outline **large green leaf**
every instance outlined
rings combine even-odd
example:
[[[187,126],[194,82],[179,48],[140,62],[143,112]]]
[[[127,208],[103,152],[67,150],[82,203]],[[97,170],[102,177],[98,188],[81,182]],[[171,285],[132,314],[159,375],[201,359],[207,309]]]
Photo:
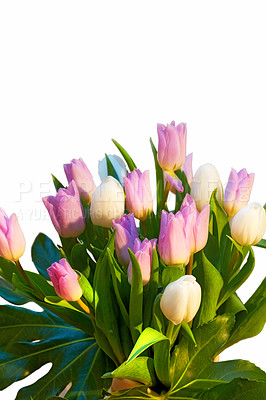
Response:
[[[173,391],[187,384],[198,377],[217,352],[227,340],[234,323],[234,319],[232,315],[224,315],[216,317],[213,321],[198,328],[193,329],[193,333],[197,344],[197,348],[189,338],[183,337],[175,348],[172,356],[171,363],[172,391]]]
[[[86,333],[68,324],[50,312],[35,312],[20,308],[8,306],[0,306],[1,319],[0,340],[0,389],[4,389],[12,383],[23,378],[49,362],[53,362],[52,368],[46,375],[33,384],[20,390],[17,396],[16,400],[42,400],[57,395],[71,382],[71,387],[66,396],[68,400],[98,399],[104,383],[100,376],[107,370],[111,370],[112,366],[107,358],[98,347],[93,337],[89,337]]]
[[[35,239],[31,251],[32,260],[39,273],[49,280],[50,280],[47,270],[53,262],[58,262],[60,258],[60,252],[58,248],[57,248],[49,237],[42,233],[39,233]]]
[[[23,295],[16,292],[15,293],[15,288],[12,284],[0,277],[0,296],[4,299],[9,302],[17,305],[21,305],[26,303],[30,301],[30,299],[26,297],[23,296]]]
[[[241,340],[255,336],[261,332],[266,322],[266,277],[255,292],[245,304],[246,310],[241,312],[236,315],[236,322],[234,327],[231,333],[230,337],[223,347],[223,351],[226,348],[231,346]]]
[[[266,382],[249,381],[248,379],[235,379],[231,382],[223,385],[219,385],[208,391],[200,398],[203,400],[240,400],[238,399],[245,400],[260,400],[265,399],[266,387]]]
[[[223,280],[220,273],[206,257],[203,251],[201,253],[202,255],[201,262],[195,270],[194,274],[196,278],[202,289],[202,296],[201,305],[196,317],[195,320],[196,325],[199,326],[210,321],[215,317],[216,313],[217,304],[220,292],[223,286]]]

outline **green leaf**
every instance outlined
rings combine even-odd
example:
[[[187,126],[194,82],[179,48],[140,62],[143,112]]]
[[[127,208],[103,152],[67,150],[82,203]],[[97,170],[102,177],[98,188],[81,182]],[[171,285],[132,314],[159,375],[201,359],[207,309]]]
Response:
[[[221,248],[222,243],[222,239],[227,235],[230,235],[230,228],[228,218],[225,212],[218,201],[216,197],[217,189],[215,189],[212,194],[211,197],[210,201],[211,215],[211,221],[213,232],[212,232],[214,236],[218,239],[218,242]]]
[[[30,301],[29,300],[27,297],[25,297],[22,295],[15,292],[15,287],[10,283],[2,278],[0,278],[0,296],[7,301],[16,305],[21,305],[26,303]]]
[[[184,322],[182,322],[181,325],[181,333],[185,336],[189,338],[194,344],[196,347],[197,345],[195,338],[191,329],[188,323]]]
[[[155,299],[157,295],[158,290],[159,278],[159,261],[157,251],[156,249],[153,249],[152,262],[151,275],[150,280],[147,286],[147,291],[144,292],[144,319],[143,323],[145,328],[149,326],[150,326],[150,322],[152,317],[152,313],[153,305]]]
[[[153,212],[148,211],[146,220],[139,223],[142,229],[142,232],[143,236],[149,239],[149,240],[155,238],[159,236],[159,229],[160,229],[158,221],[154,212],[152,211]]]
[[[165,337],[165,338],[153,345],[154,357],[154,365],[156,373],[157,376],[161,383],[166,387],[170,387],[170,343],[169,339]]]
[[[72,302],[67,302],[67,301],[63,299],[58,296],[48,296],[44,299],[46,303],[51,304],[57,306],[68,308],[75,311],[82,312],[75,307],[70,303],[74,303]]]
[[[35,239],[31,250],[31,254],[32,260],[39,273],[45,277],[46,279],[50,280],[47,270],[53,262],[58,262],[60,258],[60,252],[58,248],[57,248],[49,237],[42,233],[39,233]]]
[[[64,185],[52,174],[51,173],[52,179],[56,190],[57,192],[60,188],[64,188]]]
[[[16,266],[13,262],[6,260],[0,256],[0,276],[4,278],[7,281],[11,283],[12,283],[13,274],[19,275],[17,274],[19,274],[18,270]]]
[[[107,165],[107,170],[108,176],[112,176],[113,177],[118,181],[119,181],[119,178],[117,173],[114,167],[107,154],[105,154],[105,157]]]
[[[220,294],[219,302],[217,308],[219,308],[237,289],[245,282],[252,272],[254,268],[255,264],[255,258],[254,253],[251,247],[250,247],[248,259],[237,275],[232,279],[229,282],[222,290]]]
[[[129,316],[130,328],[133,341],[135,343],[142,331],[143,321],[143,286],[142,275],[140,267],[138,262],[133,252],[129,248],[129,253],[132,265],[132,276],[130,296],[129,307]]]
[[[162,287],[165,288],[168,284],[177,280],[181,277],[185,275],[185,269],[184,265],[177,265],[173,266],[166,266],[163,268],[162,277]]]
[[[129,169],[131,172],[135,169],[137,169],[137,167],[133,160],[132,159],[126,151],[116,140],[112,139],[113,142],[116,146],[120,152],[127,164]]]
[[[125,362],[112,372],[104,374],[102,378],[113,378],[128,379],[135,380],[146,385],[150,386],[156,384],[156,377],[155,375],[153,359],[149,357],[138,357],[129,363]]]
[[[35,312],[21,308],[6,306],[0,306],[1,321],[0,338],[0,386],[1,390],[18,380],[35,371],[42,366],[52,360],[53,366],[47,374],[36,382],[20,390],[16,398],[18,400],[30,399],[37,400],[42,400],[60,393],[71,381],[72,385],[66,396],[68,400],[98,399],[103,387],[101,376],[108,367],[109,371],[112,366],[106,357],[98,347],[93,337],[89,337],[86,333],[64,322],[53,314],[48,312]]]
[[[131,362],[143,352],[151,346],[158,342],[163,340],[167,340],[169,343],[169,339],[166,336],[154,329],[150,328],[146,328],[141,334],[138,339],[133,348],[126,362],[126,363],[130,363]]]
[[[94,301],[94,294],[93,289],[90,283],[86,278],[81,272],[76,270],[75,272],[80,276],[80,279],[78,281],[80,286],[82,290],[83,296],[89,303],[91,305],[93,305]]]
[[[162,295],[163,294],[158,294],[154,301],[153,308],[153,315],[151,323],[151,327],[162,333],[166,331],[165,317],[164,316],[161,310],[160,306],[160,302]]]
[[[114,300],[115,298],[111,289],[111,274],[109,266],[107,248],[109,248],[113,254],[114,248],[114,232],[106,247],[97,262],[94,278],[93,286],[94,290],[94,298],[95,320],[96,324],[101,330],[108,340],[116,356],[121,364],[124,360],[124,356],[121,344],[118,324],[117,319],[117,304]]]
[[[157,151],[155,147],[151,138],[150,137],[150,142],[154,158],[155,167],[156,173],[156,182],[157,202],[157,218],[159,217],[160,211],[163,207],[162,203],[164,192],[164,180],[163,171],[161,167],[159,165],[157,158]]]
[[[203,400],[233,400],[237,399],[246,400],[261,400],[265,398],[266,388],[266,382],[262,382],[250,381],[246,379],[235,379],[231,382],[223,385],[216,386],[205,393],[201,398]]]
[[[255,292],[245,304],[246,311],[242,311],[236,315],[236,322],[234,327],[231,333],[230,337],[223,347],[223,350],[242,340],[255,336],[261,332],[266,322],[266,277],[261,284]]]
[[[196,278],[202,289],[202,298],[200,308],[196,316],[195,321],[196,327],[208,322],[214,318],[216,314],[217,304],[220,292],[223,286],[223,280],[219,272],[210,262],[202,250],[201,255],[202,255],[200,264],[196,267],[194,274]]]
[[[189,338],[183,337],[174,349],[171,361],[172,391],[185,385],[197,378],[219,350],[229,337],[232,328],[234,324],[234,319],[232,315],[221,315],[223,316],[218,316],[212,321],[198,328],[193,328],[193,334],[197,344],[197,348]]]
[[[266,239],[261,239],[255,246],[263,248],[266,248]]]
[[[89,257],[87,252],[86,245],[83,243],[79,243],[75,245],[74,246],[71,251],[71,262],[72,268],[79,271],[87,278],[90,276],[90,270]]]
[[[236,293],[233,293],[223,305],[219,308],[218,313],[218,314],[231,313],[236,314],[242,311],[248,312],[247,311],[244,305],[241,300]]]

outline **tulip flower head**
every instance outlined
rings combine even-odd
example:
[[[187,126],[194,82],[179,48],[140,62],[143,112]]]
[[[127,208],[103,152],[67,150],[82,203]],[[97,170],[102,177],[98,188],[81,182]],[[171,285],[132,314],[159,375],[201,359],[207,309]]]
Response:
[[[128,176],[124,180],[124,185],[126,193],[126,206],[129,212],[134,214],[135,217],[142,221],[146,219],[148,212],[153,210],[153,201],[150,183],[149,175],[149,171],[144,171],[142,174],[140,170],[136,169],[126,175]]]
[[[146,237],[142,243],[138,237],[134,242],[133,251],[139,263],[142,275],[143,285],[143,286],[147,284],[149,282],[151,273],[152,263],[153,248],[156,248],[157,239],[153,239],[149,240]],[[132,263],[130,262],[128,269],[128,280],[131,285],[132,277]]]
[[[115,247],[118,258],[120,264],[124,266],[128,266],[130,261],[130,257],[128,251],[128,247],[133,251],[134,242],[137,237],[138,239],[138,234],[136,225],[133,212],[130,214],[124,214],[121,219],[117,219],[113,220],[113,228],[116,229],[115,242]]]
[[[185,174],[189,185],[191,187],[193,179],[193,172],[192,165],[193,153],[189,153],[191,154],[187,155],[184,163],[181,167],[181,172],[182,170]]]
[[[174,171],[181,168],[185,161],[186,157],[186,149],[187,131],[186,124],[182,123],[176,126],[173,120],[170,125],[157,124],[158,140],[158,162],[162,169],[168,171]]]
[[[241,245],[247,246],[256,244],[262,239],[266,229],[266,211],[259,203],[253,202],[244,207],[236,214],[232,217],[230,221],[231,233],[232,238]]]
[[[186,275],[167,285],[163,293],[160,303],[160,307],[162,311],[166,318],[176,325],[180,324],[182,322],[189,322],[193,319],[197,312],[199,308],[201,301],[201,289],[200,285],[196,282],[196,278],[191,275]]]
[[[26,245],[25,239],[22,231],[19,224],[17,216],[13,213],[8,219],[8,217],[4,210],[0,208],[0,256],[10,261],[17,261],[24,253]]]
[[[229,216],[233,216],[241,209],[248,204],[254,180],[255,175],[252,173],[248,174],[246,170],[247,169],[243,169],[238,172],[232,168],[225,191],[223,207],[226,212]]]
[[[100,186],[98,186],[93,194],[91,201],[90,214],[93,224],[108,228],[112,227],[114,219],[119,219],[123,216],[125,209],[125,199],[123,187],[121,185],[117,180],[110,176],[107,176],[103,181]]]
[[[127,176],[127,171],[125,163],[124,163],[123,159],[116,155],[110,155],[109,153],[108,157],[117,175],[119,183],[123,186],[123,178]],[[98,163],[98,172],[101,179],[103,181],[108,175],[107,161],[105,157]]]
[[[80,200],[79,192],[75,181],[71,181],[67,189],[61,188],[57,192],[56,196],[49,196],[42,198],[44,204],[48,211],[53,224],[59,235],[65,238],[73,237],[77,237],[84,231],[85,227],[85,222],[84,215],[82,207]]]
[[[96,188],[93,178],[90,172],[82,158],[77,159],[73,159],[70,164],[64,164],[64,169],[69,185],[73,179],[77,186],[80,196],[85,202],[89,204],[91,200],[92,195]]]
[[[216,195],[217,199],[221,204],[223,196],[223,190],[219,174],[217,170],[214,165],[208,163],[199,167],[194,176],[191,187],[191,194],[195,200],[198,211],[201,211],[204,205],[209,204],[211,196],[214,190],[217,189],[217,193]]]
[[[187,235],[191,235],[191,248],[190,250],[191,254],[195,253],[203,249],[207,243],[208,237],[209,226],[210,204],[204,205],[200,213],[197,211],[196,204],[192,196],[187,193],[181,205],[180,211],[186,221],[190,215],[194,222],[191,225],[191,233],[187,232]]]
[[[53,284],[55,290],[58,296],[68,301],[76,301],[80,299],[82,295],[82,290],[78,282],[79,277],[75,271],[71,267],[67,261],[63,258],[57,262],[53,263],[47,270]]]

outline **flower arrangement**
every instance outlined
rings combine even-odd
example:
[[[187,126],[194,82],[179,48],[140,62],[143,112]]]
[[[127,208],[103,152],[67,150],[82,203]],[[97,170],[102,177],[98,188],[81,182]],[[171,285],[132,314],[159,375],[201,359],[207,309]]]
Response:
[[[156,173],[156,204],[154,205],[149,172],[139,170],[131,157],[120,144],[113,140],[124,159],[117,156],[107,156],[99,163],[99,173],[103,183],[96,188],[92,175],[81,158],[63,166],[69,186],[65,187],[53,176],[56,195],[43,198],[43,202],[59,235],[61,245],[56,245],[43,232],[37,236],[32,247],[32,259],[39,273],[24,270],[19,260],[24,252],[26,243],[15,213],[9,217],[0,209],[0,295],[14,305],[0,305],[0,390],[31,373],[47,362],[53,362],[50,371],[35,383],[20,390],[17,396],[18,400],[71,399],[218,399],[262,399],[266,389],[266,373],[248,361],[240,360],[217,362],[220,352],[241,340],[257,335],[264,327],[266,311],[265,293],[266,285],[265,279],[245,305],[235,292],[248,279],[255,265],[253,245],[265,248],[266,211],[259,203],[248,204],[255,174],[232,169],[224,193],[217,169],[211,164],[204,164],[192,175],[192,154],[186,155],[187,125],[173,122],[169,125],[158,124],[158,151],[151,140]],[[43,313],[34,312],[19,306],[32,300],[43,308]],[[176,196],[174,210],[169,210],[168,196],[170,191]]]

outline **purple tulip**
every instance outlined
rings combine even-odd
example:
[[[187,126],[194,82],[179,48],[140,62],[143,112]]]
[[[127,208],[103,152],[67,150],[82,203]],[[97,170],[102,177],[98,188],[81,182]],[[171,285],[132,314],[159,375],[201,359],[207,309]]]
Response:
[[[246,170],[247,169],[243,169],[238,172],[232,168],[225,191],[223,207],[229,216],[233,216],[245,206],[247,205],[249,200],[254,180],[255,175],[252,173],[248,174]]]
[[[142,221],[146,219],[148,211],[152,211],[153,207],[153,201],[151,189],[150,185],[149,172],[148,170],[141,173],[141,170],[136,169],[126,175],[128,176],[124,178],[124,185],[126,193],[126,206],[129,212],[134,214],[135,217]]]
[[[198,210],[197,210],[195,201],[191,195],[186,194],[181,206],[180,210],[185,220],[192,214],[194,220],[194,224],[192,230],[191,254],[195,253],[203,249],[207,242],[208,238],[209,224],[210,206],[209,204],[204,206],[199,214]]]
[[[58,296],[68,301],[76,301],[80,299],[82,295],[82,290],[78,282],[79,277],[75,271],[71,267],[65,258],[59,260],[59,263],[55,262],[47,270],[53,284],[55,290]]]
[[[59,235],[65,238],[73,237],[77,237],[84,231],[85,227],[85,222],[84,215],[82,207],[80,200],[78,189],[75,181],[71,181],[67,189],[60,188],[55,196],[47,196],[42,199],[44,204],[48,211],[51,218],[53,224]]]
[[[124,266],[128,266],[130,261],[130,257],[128,251],[128,247],[133,251],[134,242],[137,237],[138,239],[138,234],[133,212],[130,214],[124,214],[121,219],[117,219],[113,220],[113,228],[116,229],[115,243],[115,247],[119,262]]]
[[[17,216],[13,213],[8,219],[8,217],[3,209],[0,209],[0,256],[10,261],[17,261],[23,254],[25,250],[26,244],[24,236],[19,224]]]
[[[168,171],[174,171],[181,168],[185,161],[186,157],[186,147],[187,131],[186,124],[182,123],[176,126],[174,121],[169,125],[165,126],[162,124],[158,124],[157,127],[158,137],[159,141],[158,146],[158,162],[162,169]]]
[[[93,178],[90,172],[82,158],[77,159],[73,159],[70,164],[64,164],[64,169],[69,185],[73,179],[77,186],[80,196],[85,202],[89,204],[91,202],[91,198],[96,188]]]
[[[145,238],[142,243],[138,237],[134,242],[133,251],[139,263],[142,275],[143,285],[143,286],[147,284],[149,282],[151,273],[152,262],[153,248],[156,248],[157,239],[153,239],[149,240]],[[131,285],[132,277],[132,263],[130,262],[128,269],[128,280]]]

